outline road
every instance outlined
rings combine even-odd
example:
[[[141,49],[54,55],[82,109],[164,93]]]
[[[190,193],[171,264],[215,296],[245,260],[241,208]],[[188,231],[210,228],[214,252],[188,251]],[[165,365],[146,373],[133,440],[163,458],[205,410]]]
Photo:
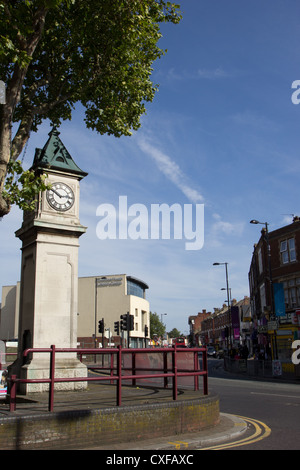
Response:
[[[262,427],[264,438],[250,439],[248,444],[232,446],[226,448],[243,450],[300,450],[300,383],[284,383],[277,378],[272,381],[244,379],[224,372],[222,365],[223,360],[213,359],[208,359],[209,377],[209,390],[218,393],[220,398],[220,412],[250,418],[248,436],[255,435],[256,426]]]

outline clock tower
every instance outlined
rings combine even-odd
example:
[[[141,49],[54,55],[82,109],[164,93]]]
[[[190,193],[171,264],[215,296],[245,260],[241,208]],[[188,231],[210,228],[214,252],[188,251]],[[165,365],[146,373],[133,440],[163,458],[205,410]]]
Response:
[[[15,234],[22,242],[22,252],[19,321],[18,358],[8,372],[22,378],[49,378],[49,355],[45,353],[34,353],[30,359],[24,363],[22,353],[27,348],[48,348],[52,345],[68,349],[77,347],[78,257],[79,237],[86,232],[86,227],[82,226],[79,219],[79,198],[80,182],[87,174],[78,167],[60,139],[58,130],[54,129],[49,133],[49,138],[43,149],[36,149],[32,169],[38,174],[45,174],[52,188],[39,194],[34,212],[24,212],[22,227]],[[87,377],[87,369],[77,358],[76,352],[56,353],[55,377]],[[21,384],[20,393],[42,392],[48,389],[49,384]],[[76,390],[86,388],[86,382],[61,382],[54,387],[61,390]]]

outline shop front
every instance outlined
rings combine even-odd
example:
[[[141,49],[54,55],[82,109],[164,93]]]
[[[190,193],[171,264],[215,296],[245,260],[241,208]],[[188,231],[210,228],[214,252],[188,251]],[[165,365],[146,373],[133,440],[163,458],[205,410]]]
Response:
[[[298,326],[290,324],[282,325],[279,324],[277,328],[275,328],[275,322],[269,322],[268,331],[270,338],[271,345],[272,351],[272,359],[278,359],[281,364],[282,372],[286,373],[295,374],[295,366],[291,359],[293,351],[292,344],[298,334]]]

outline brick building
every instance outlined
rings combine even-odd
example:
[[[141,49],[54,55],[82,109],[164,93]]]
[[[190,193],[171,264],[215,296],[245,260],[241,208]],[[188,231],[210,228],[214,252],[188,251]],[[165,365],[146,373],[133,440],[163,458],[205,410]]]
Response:
[[[293,368],[290,358],[292,353],[291,345],[294,340],[300,338],[299,332],[300,324],[300,270],[300,217],[293,217],[293,223],[268,233],[267,226],[261,231],[261,236],[258,242],[254,247],[249,273],[249,281],[252,317],[253,323],[252,341],[264,358],[280,359],[283,365],[283,370]]]
[[[211,345],[215,346],[217,350],[221,349],[230,351],[234,349],[238,349],[241,344],[246,344],[250,351],[249,335],[244,334],[251,330],[250,329],[249,322],[250,320],[248,312],[250,305],[250,300],[248,296],[245,296],[242,300],[237,301],[233,298],[230,308],[225,304],[223,304],[222,308],[215,308],[213,313],[211,313],[203,321],[201,325],[201,341],[203,345]]]
[[[190,341],[193,346],[197,346],[201,345],[201,327],[202,323],[205,319],[211,315],[211,312],[207,312],[204,308],[201,313],[200,311],[197,315],[193,316],[189,316],[188,321],[188,323],[190,327]]]

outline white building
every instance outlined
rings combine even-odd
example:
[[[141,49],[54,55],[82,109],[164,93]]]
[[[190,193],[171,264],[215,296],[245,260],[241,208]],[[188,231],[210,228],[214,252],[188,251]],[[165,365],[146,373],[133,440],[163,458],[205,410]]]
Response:
[[[121,341],[116,336],[114,329],[115,322],[120,321],[120,317],[128,313],[134,317],[134,330],[130,332],[130,347],[144,347],[145,343],[145,326],[147,326],[150,334],[150,316],[149,303],[146,299],[145,292],[148,287],[144,282],[133,277],[122,274],[120,275],[96,276],[79,278],[79,284],[78,289],[79,293],[78,306],[78,340],[81,344],[81,347],[95,347],[88,343],[93,339],[97,343],[102,343],[102,334],[98,333],[98,323],[102,318],[104,319],[105,335],[106,339],[112,338],[115,345]],[[127,347],[127,332],[123,333],[123,345]],[[105,341],[105,346],[107,345],[109,341]],[[120,330],[120,336],[122,336],[121,328]],[[149,340],[149,333],[147,337]]]

